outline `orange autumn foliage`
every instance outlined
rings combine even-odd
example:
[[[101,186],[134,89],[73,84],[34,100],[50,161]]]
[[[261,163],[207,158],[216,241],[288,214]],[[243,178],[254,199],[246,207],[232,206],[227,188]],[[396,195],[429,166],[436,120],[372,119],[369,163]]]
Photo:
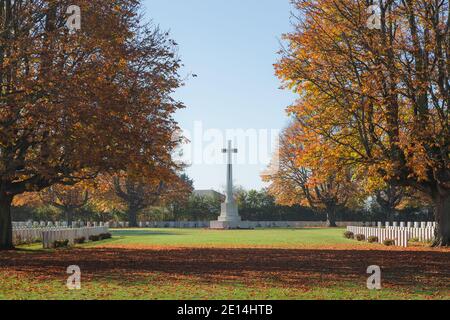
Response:
[[[175,53],[174,45],[167,34],[152,26],[143,24],[140,15],[140,0],[104,0],[100,1],[80,0],[75,3],[81,8],[82,22],[81,29],[71,33],[66,27],[66,10],[73,2],[66,0],[57,1],[37,0],[0,0],[0,249],[12,247],[10,206],[15,196],[28,192],[37,192],[56,184],[72,185],[85,180],[95,178],[100,172],[114,172],[131,169],[145,176],[151,176],[161,167],[174,166],[170,153],[178,142],[172,139],[173,133],[179,128],[173,118],[174,111],[184,106],[172,98],[173,91],[181,85],[178,73],[180,62]]]
[[[311,207],[316,210],[326,212],[330,226],[336,226],[336,215],[339,210],[345,207],[358,205],[362,198],[359,192],[358,183],[348,168],[341,168],[336,163],[330,162],[330,158],[324,157],[323,150],[327,147],[322,143],[316,140],[317,136],[306,134],[297,123],[293,123],[281,134],[279,149],[273,160],[275,167],[263,174],[263,180],[270,183],[268,192],[274,196],[279,204],[286,205],[293,205],[298,204]]]
[[[187,201],[187,199],[192,192],[192,187],[176,171],[168,170],[160,170],[159,175],[150,176],[143,176],[124,171],[114,174],[103,174],[96,179],[96,184],[99,188],[94,192],[93,199],[93,204],[98,208],[105,211],[115,209],[122,210],[126,212],[131,226],[137,226],[137,218],[139,213],[144,209],[155,206],[165,206],[175,200],[180,202]]]
[[[287,46],[276,66],[277,74],[286,86],[299,94],[299,100],[288,109],[290,113],[300,125],[306,138],[317,141],[311,150],[318,149],[327,163],[350,168],[365,179],[367,189],[375,190],[384,184],[415,189],[425,194],[432,199],[438,226],[435,245],[450,245],[450,141],[449,108],[450,58],[449,1],[409,0],[380,1],[380,29],[368,28],[368,22],[372,12],[368,12],[368,2],[364,0],[295,0],[298,20],[295,31],[284,36]],[[332,170],[332,166],[324,170],[325,174]]]

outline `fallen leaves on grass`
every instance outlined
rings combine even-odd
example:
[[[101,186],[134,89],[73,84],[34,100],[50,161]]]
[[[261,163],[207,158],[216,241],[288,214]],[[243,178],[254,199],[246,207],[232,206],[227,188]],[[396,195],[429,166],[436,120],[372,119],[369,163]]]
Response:
[[[342,282],[353,282],[363,286],[367,277],[366,270],[369,265],[379,265],[382,269],[383,286],[387,288],[399,286],[410,288],[420,287],[449,290],[450,284],[450,255],[448,251],[432,250],[375,250],[359,249],[348,250],[312,249],[202,248],[189,248],[175,249],[171,248],[144,249],[128,248],[99,248],[64,250],[55,252],[42,251],[28,254],[21,254],[17,252],[0,252],[0,269],[10,275],[30,276],[39,281],[56,280],[66,281],[66,267],[73,264],[81,266],[83,281],[112,281],[122,286],[129,286],[144,281],[150,281],[153,285],[189,280],[203,284],[231,284],[235,283],[262,288],[275,286],[279,288],[296,288],[306,291],[316,287],[333,286]]]

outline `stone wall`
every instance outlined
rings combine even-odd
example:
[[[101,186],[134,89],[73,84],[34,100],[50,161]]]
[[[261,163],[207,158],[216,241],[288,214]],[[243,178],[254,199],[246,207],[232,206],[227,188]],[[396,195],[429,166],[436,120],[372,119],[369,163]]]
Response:
[[[250,221],[248,223],[251,228],[300,228],[323,227],[327,226],[326,222],[316,221]],[[210,228],[210,221],[143,221],[138,223],[140,228]],[[48,229],[57,228],[64,228],[68,225],[64,222],[49,222],[45,221],[35,222],[30,221],[28,222],[13,222],[13,229],[48,228]],[[129,223],[125,221],[99,222],[91,222],[73,221],[73,228],[92,227],[96,227],[125,228],[129,228]],[[339,227],[356,226],[376,226],[376,223],[368,222],[335,222]]]
[[[320,227],[327,227],[327,223],[318,221],[251,221],[247,223],[253,228],[297,228]],[[184,222],[180,221],[163,221],[159,222],[139,222],[139,227],[144,228],[210,228],[210,221],[188,221]],[[373,226],[377,225],[375,223],[353,222],[337,222],[338,227],[357,226],[362,226],[364,225]],[[115,228],[120,226],[124,223],[110,223],[110,227]]]

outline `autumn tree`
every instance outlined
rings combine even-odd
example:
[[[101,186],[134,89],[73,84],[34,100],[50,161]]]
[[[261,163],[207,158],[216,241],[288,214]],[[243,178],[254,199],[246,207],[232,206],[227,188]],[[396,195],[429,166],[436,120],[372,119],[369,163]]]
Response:
[[[112,185],[114,194],[124,203],[127,209],[127,214],[129,221],[130,227],[138,227],[138,222],[137,218],[140,211],[146,208],[159,205],[164,206],[175,200],[180,201],[187,199],[192,192],[192,187],[186,179],[185,175],[179,176],[173,172],[166,172],[166,174],[150,178],[146,177],[141,177],[125,173],[117,174],[112,177]]]
[[[176,216],[188,206],[189,202],[193,195],[194,187],[194,180],[187,175],[185,172],[176,177],[179,186],[179,196],[176,196],[176,193],[172,193],[172,195],[165,201],[165,205],[170,211],[173,216]]]
[[[433,201],[437,226],[435,246],[447,246],[450,242],[450,140],[449,109],[450,21],[448,0],[295,0],[297,20],[295,31],[285,36],[287,45],[276,67],[277,74],[287,86],[299,94],[300,100],[289,109],[308,134],[316,135],[327,142],[326,157],[343,166],[357,166],[357,171],[375,179],[381,178],[390,185],[410,187],[426,194]]]
[[[397,214],[399,214],[406,209],[428,209],[430,206],[430,198],[423,193],[418,192],[414,189],[409,187],[391,186],[386,185],[385,187],[375,190],[372,195],[376,205],[386,217],[389,221],[393,222]]]
[[[40,198],[43,203],[47,205],[50,205],[59,209],[64,213],[66,221],[68,226],[71,227],[74,215],[76,211],[84,207],[88,203],[89,199],[89,192],[85,186],[80,185],[70,186],[58,185],[54,185],[50,187],[43,190],[39,193]]]
[[[397,208],[401,204],[405,197],[405,192],[403,188],[399,187],[392,186],[388,186],[385,188],[380,190],[376,190],[374,194],[375,194],[375,199],[380,208],[386,215],[389,221],[393,222]]]
[[[296,122],[286,129],[281,135],[279,149],[275,155],[269,170],[262,175],[263,180],[270,183],[268,190],[269,194],[273,195],[278,203],[282,205],[294,205],[298,204],[308,206],[316,211],[326,213],[328,226],[336,227],[336,213],[351,203],[357,203],[359,198],[357,191],[357,183],[353,179],[350,171],[341,169],[333,166],[322,157],[321,149],[310,146],[310,142]],[[324,146],[315,142],[316,146]]]
[[[10,207],[14,197],[25,192],[37,192],[55,184],[72,185],[84,180],[94,178],[101,172],[116,172],[133,167],[144,176],[160,165],[170,166],[172,149],[176,143],[171,137],[177,126],[171,115],[183,105],[171,98],[171,93],[181,84],[177,73],[180,63],[174,52],[174,44],[165,33],[140,21],[139,0],[76,0],[77,4],[81,9],[81,30],[69,31],[66,26],[66,10],[74,2],[63,0],[0,0],[0,250],[13,248]]]

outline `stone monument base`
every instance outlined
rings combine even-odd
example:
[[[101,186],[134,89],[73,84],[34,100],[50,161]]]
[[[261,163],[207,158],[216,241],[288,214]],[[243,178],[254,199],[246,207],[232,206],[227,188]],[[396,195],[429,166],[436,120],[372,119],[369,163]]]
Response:
[[[210,224],[210,229],[221,230],[242,229],[253,229],[250,223],[245,221],[211,221]]]

